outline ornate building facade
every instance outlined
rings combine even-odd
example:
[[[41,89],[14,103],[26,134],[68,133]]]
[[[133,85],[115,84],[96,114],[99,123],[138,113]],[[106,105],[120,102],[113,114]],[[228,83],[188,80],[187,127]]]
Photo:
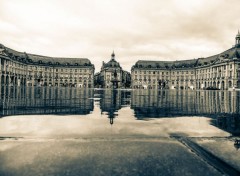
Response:
[[[103,62],[100,72],[95,74],[95,79],[94,77],[95,83],[95,87],[106,88],[126,88],[130,87],[131,83],[131,76],[129,72],[123,70],[119,63],[115,60],[115,56],[114,51],[111,56],[111,60],[108,62],[107,63]]]
[[[231,89],[240,88],[240,32],[236,36],[236,41],[235,45],[231,48],[219,54],[205,58],[194,59],[190,60],[172,61],[154,61],[140,60],[135,63],[131,70],[132,84],[132,88],[141,89],[182,89]]]
[[[0,60],[1,64],[0,71],[0,81],[1,85],[12,86],[22,86],[20,85],[29,86],[58,86],[81,87],[92,88],[94,84],[94,66],[88,59],[82,58],[58,58],[42,56],[31,54],[24,52],[19,52],[6,47],[0,44]]]

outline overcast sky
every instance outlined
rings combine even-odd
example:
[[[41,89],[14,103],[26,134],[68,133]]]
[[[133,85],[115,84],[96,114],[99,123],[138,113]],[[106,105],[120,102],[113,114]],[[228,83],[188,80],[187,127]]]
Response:
[[[149,60],[172,60],[191,59],[201,57],[205,57],[219,53],[231,47],[235,41],[235,36],[240,26],[240,17],[239,12],[240,4],[240,0],[20,0],[0,0],[0,43],[15,50],[30,53],[58,57],[80,57],[89,58],[96,67],[96,73],[100,70],[102,61],[108,62],[114,49],[117,61],[119,61],[123,69],[130,71],[131,66],[138,60],[142,59]]]

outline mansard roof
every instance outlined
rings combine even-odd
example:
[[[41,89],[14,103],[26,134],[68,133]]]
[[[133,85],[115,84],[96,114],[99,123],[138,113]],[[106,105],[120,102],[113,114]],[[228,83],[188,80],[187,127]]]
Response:
[[[115,53],[113,52],[111,56],[111,60],[109,62],[105,63],[103,61],[102,69],[107,68],[118,68],[116,67],[121,68],[120,64],[119,63],[119,61],[118,63],[115,59]]]
[[[235,46],[219,54],[204,58],[192,59],[188,60],[170,61],[157,61],[141,60],[137,61],[133,67],[132,68],[148,68],[157,69],[155,68],[169,69],[182,68],[182,69],[186,68],[190,68],[207,65],[216,63],[222,61],[228,61],[234,59],[240,59],[240,45],[235,45]]]
[[[120,65],[116,60],[112,59],[110,61],[104,64],[103,65],[104,68],[109,67],[120,67]]]
[[[143,68],[160,68],[164,69],[177,68],[185,68],[194,67],[196,63],[196,59],[192,59],[194,60],[188,60],[172,61],[155,61],[141,60],[137,61],[137,62],[134,66],[134,67]]]
[[[0,48],[4,48],[5,49],[4,51],[10,58],[18,60],[23,62],[35,64],[44,64],[53,65],[66,66],[64,65],[73,66],[93,66],[93,64],[91,64],[90,60],[86,58],[74,58],[56,57],[51,57],[38,55],[26,53],[27,52],[19,52],[9,48],[5,47],[2,45],[0,45]]]

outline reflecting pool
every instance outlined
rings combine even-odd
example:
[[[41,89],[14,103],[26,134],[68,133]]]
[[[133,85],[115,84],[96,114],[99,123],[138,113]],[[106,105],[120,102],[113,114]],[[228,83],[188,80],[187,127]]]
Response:
[[[173,124],[175,129],[180,128],[186,128],[183,126],[192,126],[200,120],[207,119],[208,126],[214,126],[223,131],[230,133],[230,135],[237,136],[240,134],[240,114],[239,110],[240,94],[238,91],[199,91],[167,90],[121,90],[99,89],[55,88],[57,87],[27,87],[23,88],[11,87],[1,87],[0,116],[6,120],[11,117],[17,119],[28,118],[29,120],[33,117],[42,117],[37,115],[42,115],[50,117],[49,115],[57,115],[58,121],[63,119],[63,130],[65,124],[74,126],[76,121],[71,122],[71,117],[87,118],[85,123],[95,126],[100,124],[99,120],[103,123],[110,125],[113,131],[120,127],[117,126],[123,126],[122,121],[128,122],[128,126],[124,123],[124,127],[128,127],[134,129],[136,125],[130,126],[129,124],[141,122],[141,130],[137,128],[135,132],[139,130],[143,133],[145,128],[150,125],[153,128],[160,122],[166,121],[164,125],[169,125],[168,130]],[[121,130],[117,134],[125,134],[129,130]],[[54,125],[54,118],[46,120],[50,123],[51,120]],[[94,130],[88,132],[94,134]],[[48,128],[52,128],[50,125]],[[181,120],[181,125],[179,124]]]

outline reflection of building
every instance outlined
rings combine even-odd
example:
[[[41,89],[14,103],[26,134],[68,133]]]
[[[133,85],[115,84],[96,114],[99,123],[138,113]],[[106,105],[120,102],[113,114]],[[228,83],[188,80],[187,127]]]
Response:
[[[231,134],[239,136],[240,134],[240,114],[222,114],[224,115],[217,116],[217,117],[216,121],[211,122],[218,127],[222,129],[231,133]]]
[[[199,116],[212,117],[212,124],[233,134],[240,134],[240,92],[236,91],[186,91],[150,90],[146,90],[142,89],[138,90],[132,91],[131,98],[131,107],[134,111],[135,116],[139,119],[146,118],[157,117],[155,118],[168,117]]]
[[[131,100],[131,108],[134,109],[137,118],[146,117],[164,117],[183,116],[187,115],[193,116],[191,115],[202,116],[213,116],[217,114],[231,114],[235,113],[240,114],[239,109],[239,105],[240,99],[239,94],[240,92],[235,92],[229,91],[231,92],[219,91],[169,91],[165,90],[161,91],[157,90],[147,90],[141,89],[143,90],[138,90],[132,91]]]
[[[101,97],[100,104],[100,108],[102,112],[106,112],[108,116],[109,120],[110,118],[110,123],[113,124],[113,120],[117,115],[117,111],[123,107],[121,106],[130,105],[130,92],[126,91],[113,90],[109,89],[104,89],[106,90],[100,90]]]
[[[119,63],[115,60],[115,56],[114,51],[111,56],[111,60],[109,62],[105,63],[103,62],[100,73],[95,74],[95,79],[94,77],[95,83],[95,87],[110,88],[120,88],[125,87],[123,88],[130,87],[131,81],[131,77],[129,72],[122,70],[122,69]]]
[[[202,58],[190,60],[174,61],[154,61],[140,60],[133,66],[131,71],[132,83],[132,88],[157,89],[166,89],[170,88],[172,89],[176,88],[181,89],[204,89],[208,88],[211,89],[215,88],[220,89],[236,88],[236,87],[240,88],[240,33],[238,32],[236,39],[236,44],[231,48],[223,52],[223,53],[212,56],[206,58]]]
[[[5,86],[1,88],[0,96],[1,98],[0,103],[0,116],[16,115],[39,114],[89,114],[93,109],[93,100],[89,98],[93,97],[93,89],[81,89],[71,88],[73,89],[66,88],[44,87],[25,87],[27,88],[7,87]]]
[[[88,59],[72,58],[58,58],[42,56],[31,54],[18,52],[4,46],[0,44],[0,60],[1,64],[0,71],[0,85],[19,85],[33,86],[37,85],[52,86],[91,87],[93,87],[93,83],[94,67]]]

